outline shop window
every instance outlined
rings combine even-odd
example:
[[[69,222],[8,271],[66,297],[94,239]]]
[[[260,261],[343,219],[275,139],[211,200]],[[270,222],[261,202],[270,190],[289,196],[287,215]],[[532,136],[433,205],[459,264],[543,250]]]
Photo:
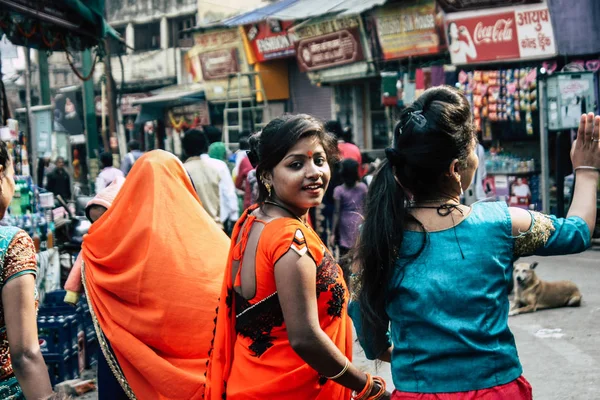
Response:
[[[136,25],[134,29],[135,47],[135,51],[143,51],[160,49],[161,45],[160,40],[161,35],[160,32],[160,20],[152,23]]]
[[[196,14],[175,18],[169,20],[169,47],[193,47],[193,37],[191,32],[185,32],[185,30],[192,28],[196,25]]]
[[[126,48],[125,44],[126,38],[126,27],[125,26],[121,27],[113,27],[123,40],[123,41],[118,40],[109,35],[109,39],[110,53],[113,55],[122,55],[126,53]]]

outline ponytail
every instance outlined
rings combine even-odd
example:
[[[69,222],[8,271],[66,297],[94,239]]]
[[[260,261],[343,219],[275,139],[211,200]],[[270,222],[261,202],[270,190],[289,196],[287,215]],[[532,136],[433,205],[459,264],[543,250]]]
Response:
[[[387,296],[387,286],[393,271],[399,248],[403,239],[405,212],[407,197],[406,191],[398,182],[394,172],[394,168],[388,160],[384,160],[370,185],[365,207],[365,221],[362,227],[355,258],[360,268],[360,291],[358,296],[363,322],[363,332],[358,334],[371,339],[375,348],[382,348],[385,343],[377,343],[384,337],[388,327],[385,308]],[[371,335],[375,332],[384,334]]]

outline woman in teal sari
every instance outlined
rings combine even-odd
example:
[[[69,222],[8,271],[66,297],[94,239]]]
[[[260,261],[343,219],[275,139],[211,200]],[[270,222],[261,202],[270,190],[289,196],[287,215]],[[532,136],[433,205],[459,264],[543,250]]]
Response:
[[[7,226],[0,226],[0,285],[1,295],[0,302],[0,398],[13,400],[30,399],[44,399],[52,395],[49,377],[40,349],[37,332],[37,306],[35,280],[37,271],[37,265],[34,245],[28,234],[18,228]],[[4,142],[0,140],[0,219],[3,218],[14,194],[15,188],[13,163]]]

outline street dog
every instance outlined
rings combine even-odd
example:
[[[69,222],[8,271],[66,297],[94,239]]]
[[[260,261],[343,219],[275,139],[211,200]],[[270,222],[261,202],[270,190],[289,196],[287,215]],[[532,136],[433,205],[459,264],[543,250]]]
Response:
[[[514,280],[514,289],[515,293],[509,316],[532,312],[542,309],[554,308],[570,306],[580,306],[582,297],[581,293],[575,284],[569,281],[545,282],[538,278],[534,270],[538,264],[536,261],[530,264],[526,263],[515,263],[513,272]]]

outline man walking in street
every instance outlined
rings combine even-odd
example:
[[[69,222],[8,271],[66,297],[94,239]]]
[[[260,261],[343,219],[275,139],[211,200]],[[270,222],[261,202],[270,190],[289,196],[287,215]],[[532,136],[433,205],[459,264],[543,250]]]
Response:
[[[136,140],[130,140],[127,145],[128,149],[128,153],[126,154],[121,163],[121,170],[126,177],[136,160],[141,157],[143,153],[140,150],[140,143]]]
[[[214,159],[208,155],[209,141],[203,132],[194,129],[186,132],[182,142],[183,150],[188,158],[183,165],[189,174],[204,208],[211,217],[222,227],[229,226],[228,222],[235,222],[239,216],[238,202],[233,181],[226,163],[220,160]]]
[[[99,174],[95,182],[95,192],[99,193],[105,188],[110,185],[113,181],[119,177],[124,177],[124,173],[120,170],[114,167],[113,166],[113,157],[112,153],[105,152],[100,155],[100,162],[103,169]]]
[[[56,196],[60,195],[65,201],[71,200],[71,186],[70,177],[68,173],[65,168],[65,161],[63,157],[57,157],[54,170],[48,174],[47,181],[47,189],[52,192]]]

